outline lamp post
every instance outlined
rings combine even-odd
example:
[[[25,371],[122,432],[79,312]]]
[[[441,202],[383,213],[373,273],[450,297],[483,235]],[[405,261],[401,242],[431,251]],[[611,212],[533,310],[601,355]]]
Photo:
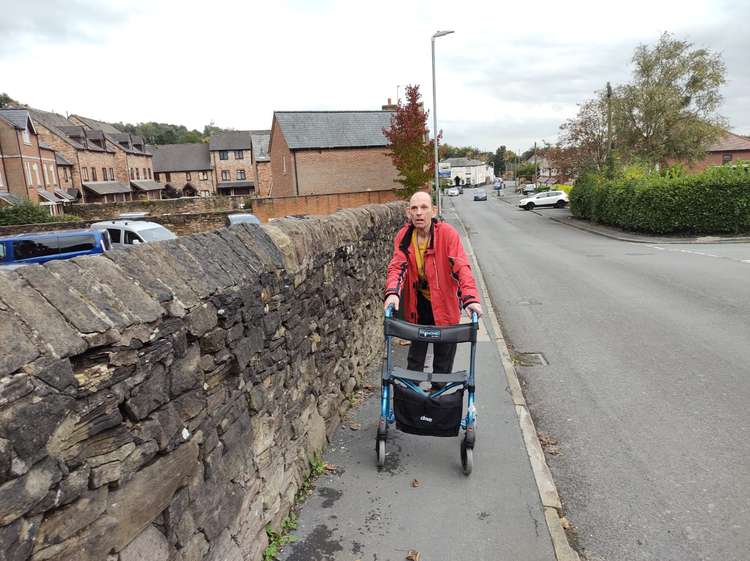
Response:
[[[439,180],[438,155],[438,136],[437,121],[436,98],[435,60],[435,39],[455,32],[451,30],[444,30],[442,31],[437,31],[431,38],[432,66],[433,105],[433,129],[434,147],[435,187],[437,195],[438,217],[442,217],[441,197]]]

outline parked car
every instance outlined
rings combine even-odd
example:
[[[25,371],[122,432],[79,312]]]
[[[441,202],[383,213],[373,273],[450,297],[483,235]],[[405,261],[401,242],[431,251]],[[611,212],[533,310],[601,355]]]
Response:
[[[261,222],[254,214],[248,213],[236,213],[227,215],[226,225],[229,226],[245,223],[252,224],[261,224]]]
[[[523,208],[526,210],[531,210],[536,207],[548,207],[563,208],[568,204],[569,200],[568,195],[563,191],[550,191],[539,193],[530,197],[524,198],[519,201],[519,207]]]
[[[153,222],[137,220],[113,220],[111,221],[104,221],[95,223],[91,225],[92,229],[108,232],[111,242],[114,247],[125,247],[123,246],[174,239],[178,236],[160,224]]]
[[[101,254],[111,249],[110,240],[106,231],[75,229],[77,230],[42,232],[31,233],[0,237],[0,267],[7,269],[12,269],[24,265],[36,263],[42,263],[57,259],[67,259],[83,255]]]
[[[527,184],[523,186],[522,191],[523,194],[530,194],[536,192],[536,185],[534,184]]]
[[[473,200],[476,201],[486,201],[487,199],[487,193],[485,189],[476,189],[474,193]]]
[[[449,196],[459,196],[460,194],[459,189],[456,187],[452,187],[447,189],[446,194]]]

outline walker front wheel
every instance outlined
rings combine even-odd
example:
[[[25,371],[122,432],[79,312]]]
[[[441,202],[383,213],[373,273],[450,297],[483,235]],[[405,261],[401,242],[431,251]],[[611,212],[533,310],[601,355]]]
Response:
[[[473,449],[467,447],[465,440],[462,439],[461,444],[461,460],[463,471],[463,473],[467,476],[471,474],[473,469]]]
[[[384,465],[386,456],[385,445],[386,444],[385,440],[378,439],[376,444],[377,462],[377,467],[381,469]]]

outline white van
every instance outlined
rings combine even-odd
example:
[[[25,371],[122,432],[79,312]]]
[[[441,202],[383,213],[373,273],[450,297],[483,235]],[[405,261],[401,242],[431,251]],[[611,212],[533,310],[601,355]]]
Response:
[[[138,220],[113,220],[94,223],[90,227],[97,230],[106,230],[109,234],[111,242],[113,247],[120,247],[157,241],[176,239],[177,235],[158,223]]]

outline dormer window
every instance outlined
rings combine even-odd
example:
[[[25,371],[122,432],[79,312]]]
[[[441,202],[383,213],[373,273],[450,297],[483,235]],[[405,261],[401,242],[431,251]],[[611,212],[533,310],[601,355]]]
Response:
[[[31,141],[28,127],[24,129],[23,130],[22,135],[24,144],[29,145],[31,145]]]

